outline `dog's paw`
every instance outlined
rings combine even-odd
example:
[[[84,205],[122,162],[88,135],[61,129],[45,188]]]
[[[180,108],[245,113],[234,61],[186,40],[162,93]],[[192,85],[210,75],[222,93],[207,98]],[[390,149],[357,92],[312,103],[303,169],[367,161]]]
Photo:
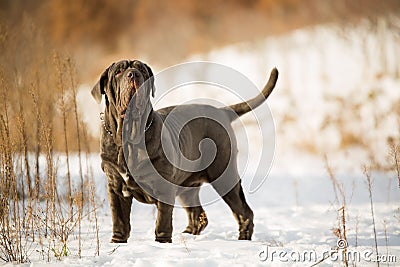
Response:
[[[206,215],[203,211],[197,220],[192,220],[183,232],[184,233],[188,233],[194,235],[200,235],[201,232],[205,229],[208,224],[208,220]]]
[[[154,240],[157,242],[162,243],[172,243],[172,239],[171,238],[163,237],[158,237]]]
[[[161,243],[172,243],[172,237],[171,233],[163,232],[158,232],[160,233],[156,233],[156,236],[155,241]]]
[[[182,233],[185,233],[192,234],[192,229],[189,225]]]
[[[251,240],[252,234],[252,232],[250,231],[242,231],[244,232],[240,232],[239,235],[238,240]]]
[[[112,238],[110,242],[111,243],[127,243],[127,240],[123,240]]]

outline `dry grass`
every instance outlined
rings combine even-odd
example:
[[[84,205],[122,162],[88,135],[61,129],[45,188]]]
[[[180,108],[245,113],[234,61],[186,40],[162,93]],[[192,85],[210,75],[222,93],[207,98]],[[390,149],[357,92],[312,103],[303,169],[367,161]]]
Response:
[[[339,205],[339,208],[337,209],[338,215],[337,227],[334,227],[333,234],[345,245],[341,246],[336,246],[335,249],[337,251],[341,250],[343,262],[344,266],[348,267],[349,263],[347,251],[348,240],[347,239],[347,230],[346,219],[348,207],[347,206],[347,200],[344,185],[336,177],[332,168],[329,164],[327,156],[325,156],[325,168],[332,184],[335,196],[335,201],[336,205]]]
[[[388,205],[390,201],[390,193],[392,182],[395,178],[399,184],[400,189],[400,131],[400,113],[393,108],[388,111],[397,115],[398,121],[398,130],[399,134],[387,139],[387,155],[386,162],[376,162],[372,156],[369,168],[365,164],[362,169],[364,176],[365,176],[370,205],[373,239],[373,244],[374,254],[378,256],[379,255],[378,244],[378,226],[376,223],[376,216],[374,206],[373,186],[372,171],[375,171],[384,176],[389,177],[388,192]],[[337,180],[332,169],[328,163],[327,157],[325,157],[326,170],[333,186],[335,198],[334,205],[339,205],[337,227],[334,228],[334,234],[339,238],[347,241],[348,223],[346,219],[349,216],[348,211],[348,205],[343,184]],[[386,249],[386,256],[388,256],[390,252],[390,240],[387,229],[389,223],[386,218],[383,222],[383,230]],[[357,215],[355,222],[355,248],[358,248],[359,223],[359,219]],[[346,259],[346,247],[343,251],[343,264],[347,267],[349,263],[349,259]],[[362,148],[369,153],[373,153],[370,147],[366,146]],[[357,262],[353,261],[351,265],[356,266]],[[376,262],[377,266],[381,266],[379,262]]]
[[[15,136],[21,135],[22,139],[17,148],[29,152],[41,153],[42,142],[41,133],[43,125],[51,125],[53,138],[53,149],[57,152],[65,152],[65,138],[67,138],[69,151],[78,151],[80,142],[78,134],[82,134],[76,121],[79,117],[76,106],[76,92],[78,84],[76,80],[76,75],[73,62],[65,53],[57,52],[56,46],[51,46],[49,41],[40,29],[36,28],[32,21],[24,17],[20,28],[12,30],[5,27],[0,27],[0,36],[6,36],[0,42],[0,48],[8,53],[0,53],[0,71],[2,78],[2,88],[7,91],[9,103],[8,110],[11,120],[19,123],[22,127],[10,127],[10,135]],[[89,142],[97,141],[92,137],[88,136]]]
[[[348,231],[352,226],[348,227],[348,221],[349,213],[348,202],[346,198],[344,185],[336,178],[333,169],[328,163],[327,157],[325,157],[325,167],[332,184],[335,197],[334,206],[339,207],[337,210],[337,221],[336,225],[333,229],[333,233],[338,239],[343,240],[347,244]],[[376,256],[380,256],[378,246],[378,226],[376,223],[376,217],[374,208],[373,187],[373,181],[371,172],[371,168],[364,165],[363,168],[363,173],[366,179],[366,183],[369,197],[372,227],[373,237],[373,248]],[[393,173],[397,173],[397,167],[393,145],[393,143],[389,148],[389,156],[387,164],[392,167],[382,170],[377,170],[381,172],[387,172],[389,176]],[[347,258],[348,254],[348,246],[340,248],[336,247],[336,253],[342,252],[343,265],[347,267],[350,263],[355,267],[357,263],[353,258]],[[388,233],[387,231],[388,221],[384,219],[383,224],[383,230],[386,249],[386,256],[389,256],[389,246],[390,248]],[[358,246],[359,224],[359,216],[355,216],[355,242],[354,246],[356,250]],[[379,262],[376,262],[377,266],[381,266]],[[324,257],[319,263],[325,260]],[[353,188],[353,194],[354,192],[354,186]],[[350,197],[350,203],[352,198]]]
[[[23,31],[18,33],[1,32],[0,47],[17,51],[19,44],[24,43],[27,47],[14,57],[2,53],[0,63],[0,259],[7,262],[27,263],[33,250],[38,250],[43,260],[59,259],[70,254],[70,241],[72,236],[79,241],[76,255],[81,256],[82,246],[81,241],[81,222],[88,219],[88,214],[94,214],[97,244],[99,248],[96,198],[90,162],[86,159],[86,168],[83,163],[84,155],[88,159],[90,137],[80,121],[76,100],[77,84],[73,61],[59,52],[49,53],[42,40],[41,33],[30,28],[31,24],[27,23]],[[78,152],[79,166],[70,166],[70,151]],[[79,176],[74,180],[70,171],[72,167],[79,170]],[[59,166],[65,164],[67,168],[66,174],[61,173]],[[60,161],[60,158],[65,158],[66,162]],[[32,53],[26,53],[28,48]]]
[[[363,167],[363,172],[365,176],[367,181],[367,185],[369,194],[370,204],[371,213],[373,229],[374,236],[375,248],[376,255],[379,255],[377,237],[377,233],[375,220],[374,209],[373,201],[372,188],[372,182],[371,173],[370,169],[366,166]],[[381,265],[380,264],[378,260],[377,265],[378,267]]]
[[[388,157],[389,165],[391,168],[395,173],[397,178],[399,188],[400,190],[400,142],[395,142],[397,141],[393,138],[389,138],[388,141],[389,150]]]

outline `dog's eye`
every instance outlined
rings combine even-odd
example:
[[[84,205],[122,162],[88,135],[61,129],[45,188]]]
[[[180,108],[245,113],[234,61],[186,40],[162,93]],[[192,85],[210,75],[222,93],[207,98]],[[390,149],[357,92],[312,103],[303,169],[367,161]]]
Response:
[[[118,75],[122,74],[122,69],[118,69],[115,73],[115,77],[120,76]]]

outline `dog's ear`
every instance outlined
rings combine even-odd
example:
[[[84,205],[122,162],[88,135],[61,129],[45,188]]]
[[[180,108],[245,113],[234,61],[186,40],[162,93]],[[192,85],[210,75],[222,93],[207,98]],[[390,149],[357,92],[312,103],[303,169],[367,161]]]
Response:
[[[153,73],[151,69],[148,65],[143,63],[146,68],[149,75],[149,80],[151,88],[152,94],[153,99],[155,96],[155,92],[154,77]]]
[[[93,97],[97,102],[99,104],[100,104],[102,99],[102,95],[105,94],[105,90],[104,89],[108,81],[108,72],[112,65],[106,69],[101,75],[99,80],[93,88],[92,87],[91,93]]]

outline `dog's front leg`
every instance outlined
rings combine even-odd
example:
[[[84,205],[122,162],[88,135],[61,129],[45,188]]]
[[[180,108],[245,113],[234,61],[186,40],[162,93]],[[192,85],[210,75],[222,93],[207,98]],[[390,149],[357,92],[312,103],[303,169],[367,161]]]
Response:
[[[118,174],[110,168],[106,168],[105,171],[108,178],[108,192],[111,210],[112,215],[113,233],[111,241],[113,243],[126,243],[129,237],[131,228],[130,223],[130,216],[132,201],[132,196],[124,197],[122,193],[122,179],[119,174]]]
[[[109,185],[109,190],[108,190],[111,209],[112,214],[113,232],[111,243],[126,243],[130,235],[131,228],[130,223],[130,216],[132,200],[132,197],[124,197],[119,193],[117,194]]]
[[[173,206],[159,201],[157,203],[157,207],[158,211],[155,230],[156,241],[158,242],[165,243],[172,243],[172,220]]]

